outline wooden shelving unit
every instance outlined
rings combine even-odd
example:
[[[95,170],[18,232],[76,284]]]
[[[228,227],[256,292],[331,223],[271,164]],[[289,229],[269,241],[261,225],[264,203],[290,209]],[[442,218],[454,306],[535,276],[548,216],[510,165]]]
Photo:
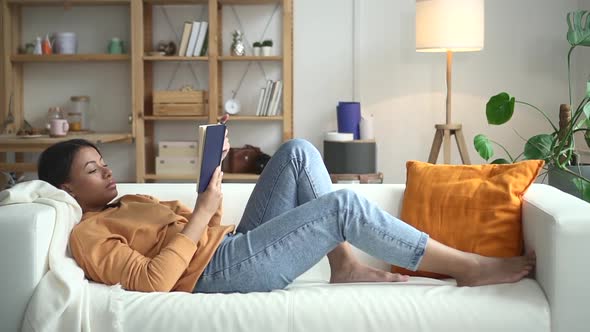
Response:
[[[136,111],[136,166],[137,182],[154,181],[179,180],[195,181],[197,175],[155,175],[156,141],[154,137],[155,127],[159,122],[188,121],[199,121],[205,123],[215,123],[223,113],[221,97],[224,83],[222,77],[224,63],[257,61],[278,62],[281,66],[283,85],[282,102],[283,106],[281,116],[255,116],[239,115],[231,116],[231,122],[265,123],[278,122],[282,124],[282,141],[293,138],[292,117],[292,93],[293,89],[292,52],[293,47],[292,26],[293,19],[292,0],[209,0],[205,1],[177,0],[167,1],[145,0],[132,3],[132,12],[136,14],[132,23],[133,34],[137,35],[134,46],[134,82],[145,82],[134,87],[134,100],[138,107]],[[275,4],[280,2],[282,13],[282,48],[277,56],[244,56],[240,57],[224,55],[222,48],[222,37],[229,32],[221,30],[223,5],[250,5]],[[199,117],[168,117],[154,116],[151,103],[153,84],[158,78],[154,76],[154,66],[159,62],[181,61],[186,62],[197,61],[208,62],[208,95],[207,116]],[[155,5],[177,5],[206,4],[208,8],[208,55],[201,57],[166,56],[147,55],[152,49],[153,19],[152,14]],[[223,181],[256,181],[259,176],[255,174],[232,174],[225,172]]]
[[[216,58],[220,61],[280,61],[282,60],[282,56],[220,56]]]
[[[36,171],[36,164],[24,162],[24,152],[40,152],[49,146],[58,142],[74,138],[82,138],[97,144],[121,142],[132,143],[134,136],[133,130],[134,122],[130,127],[129,132],[118,133],[98,132],[69,132],[67,136],[59,138],[50,137],[46,135],[38,137],[16,136],[17,132],[24,127],[25,114],[24,107],[24,67],[31,63],[45,63],[49,66],[54,63],[130,62],[133,58],[131,54],[78,54],[66,55],[62,54],[40,55],[18,54],[18,47],[23,44],[21,32],[23,6],[64,6],[66,10],[71,6],[129,6],[133,0],[73,0],[65,2],[61,0],[0,0],[0,12],[2,25],[0,27],[0,47],[2,56],[0,62],[0,125],[10,118],[13,120],[4,128],[0,126],[0,140],[0,171],[14,171],[18,173]],[[7,153],[15,153],[15,162],[7,163]],[[12,95],[12,110],[8,109]]]
[[[24,67],[31,63],[41,63],[49,66],[53,63],[71,63],[97,62],[130,63],[131,128],[129,133],[95,133],[75,136],[97,143],[126,142],[135,143],[136,159],[136,182],[176,180],[194,181],[196,177],[192,175],[167,176],[155,174],[155,126],[162,122],[170,123],[192,121],[199,123],[215,123],[221,114],[223,83],[222,74],[224,64],[232,62],[277,62],[281,67],[283,86],[281,115],[272,117],[239,115],[231,117],[231,122],[266,123],[273,122],[281,124],[283,141],[293,138],[293,35],[293,10],[292,0],[66,0],[0,0],[0,127],[9,117],[13,119],[0,135],[0,170],[34,171],[36,165],[23,163],[23,153],[40,151],[53,143],[73,137],[57,138],[42,137],[34,138],[16,138],[16,132],[24,127]],[[72,6],[129,6],[130,38],[128,54],[116,55],[109,54],[41,55],[18,54],[17,50],[23,43],[21,38],[22,10],[23,6],[61,6],[66,10]],[[223,6],[230,5],[242,6],[253,5],[276,4],[280,3],[282,14],[282,46],[278,56],[250,56],[238,57],[225,55],[222,51],[222,35],[228,32],[221,31]],[[164,117],[153,115],[151,100],[154,80],[154,66],[160,63],[170,63],[175,62],[202,62],[208,65],[208,95],[207,116]],[[208,37],[208,56],[195,57],[148,55],[153,49],[153,7],[163,5],[207,5]],[[258,174],[231,174],[225,173],[224,181],[257,181]],[[15,153],[15,163],[7,164],[6,153]],[[8,106],[11,94],[13,112],[9,115]]]
[[[129,61],[131,58],[131,56],[126,54],[119,55],[105,54],[79,54],[71,55],[55,54],[50,55],[11,55],[10,60],[14,63],[37,62],[97,62],[120,61]]]
[[[153,56],[147,55],[143,57],[144,62],[145,61],[207,61],[210,59],[207,57],[197,57],[175,56]]]

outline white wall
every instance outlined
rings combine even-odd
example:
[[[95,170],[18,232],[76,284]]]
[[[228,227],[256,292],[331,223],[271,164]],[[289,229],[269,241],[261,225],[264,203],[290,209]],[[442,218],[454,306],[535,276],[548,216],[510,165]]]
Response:
[[[434,124],[444,122],[445,71],[445,54],[416,53],[414,49],[414,1],[363,0],[294,0],[294,136],[310,139],[321,151],[323,132],[336,129],[335,106],[339,101],[354,99],[356,84],[363,110],[375,115],[379,170],[385,173],[386,182],[405,182],[405,161],[411,159],[426,160],[432,141]],[[453,120],[463,123],[472,161],[482,163],[471,146],[473,135],[483,132],[504,143],[513,151],[518,151],[524,142],[511,130],[514,126],[525,138],[547,127],[541,117],[529,109],[519,108],[512,125],[494,129],[485,124],[485,103],[492,94],[505,91],[541,107],[556,118],[558,105],[567,101],[567,82],[565,58],[567,51],[565,13],[578,8],[590,9],[590,0],[493,0],[486,2],[486,21],[485,48],[482,52],[455,54],[453,76]],[[124,130],[130,102],[129,67],[124,64],[59,65],[27,64],[25,72],[25,111],[33,125],[41,125],[48,106],[63,104],[71,94],[90,94],[95,105],[95,128],[108,125],[117,130]],[[129,28],[125,16],[129,13],[116,7],[75,7],[65,13],[59,8],[28,9],[24,13],[23,36],[29,39],[46,32],[76,30],[81,37],[80,51],[101,51],[113,35],[129,41]],[[241,124],[230,126],[234,146],[256,141],[268,152],[274,152],[279,143],[273,140],[280,132],[276,125]],[[126,144],[101,146],[119,181],[134,181],[134,146]],[[242,98],[246,111],[251,110],[256,92],[265,78],[259,68],[251,67],[238,97]],[[576,95],[581,97],[590,66],[590,50],[579,48],[575,54]],[[192,139],[194,126],[190,124],[163,124],[156,129],[157,139]],[[250,42],[261,34],[266,22],[245,23],[254,14],[251,9],[237,9]],[[200,17],[201,6],[170,9],[169,15],[174,23]],[[154,40],[175,38],[160,12],[154,12],[156,26]],[[156,70],[156,88],[164,88],[174,68],[172,64],[158,64]],[[195,82],[187,66],[182,66],[172,86]],[[223,43],[227,46],[236,20],[227,10],[224,14],[226,35]],[[239,80],[245,68],[238,65],[225,71],[227,81]],[[360,18],[358,25],[360,48],[354,58],[354,15]],[[207,66],[193,65],[202,87],[206,85]],[[280,15],[271,21],[268,36],[275,38],[280,24]],[[278,79],[277,68],[265,64],[267,78]],[[256,9],[271,14],[273,7],[269,5]],[[234,87],[226,85],[224,100]],[[359,75],[353,83],[355,60]],[[458,162],[457,152],[453,151],[454,162]]]

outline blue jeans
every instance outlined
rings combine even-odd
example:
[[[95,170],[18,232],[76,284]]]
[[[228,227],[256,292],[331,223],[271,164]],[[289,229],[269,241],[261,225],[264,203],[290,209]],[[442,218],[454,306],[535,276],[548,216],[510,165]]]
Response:
[[[373,256],[392,264],[414,270],[420,262],[429,236],[385,212],[363,197],[350,190],[332,191],[331,181],[320,155],[313,145],[304,140],[296,139],[284,143],[268,163],[260,177],[250,197],[235,235],[227,236],[217,250],[197,283],[194,292],[215,293],[270,291],[284,288],[300,275],[320,261],[323,257],[341,243],[346,241]]]

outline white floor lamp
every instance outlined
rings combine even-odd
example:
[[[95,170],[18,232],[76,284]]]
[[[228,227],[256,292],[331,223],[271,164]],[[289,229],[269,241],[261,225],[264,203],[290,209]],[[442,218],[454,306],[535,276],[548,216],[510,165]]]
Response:
[[[444,142],[444,163],[449,165],[451,157],[451,135],[455,137],[463,164],[470,164],[467,148],[460,123],[452,123],[451,118],[452,58],[454,52],[480,51],[483,47],[484,41],[484,0],[416,0],[416,52],[446,52],[447,56],[446,76],[447,86],[446,109],[446,124],[435,124],[436,131],[429,157],[428,162],[436,163],[441,146]]]

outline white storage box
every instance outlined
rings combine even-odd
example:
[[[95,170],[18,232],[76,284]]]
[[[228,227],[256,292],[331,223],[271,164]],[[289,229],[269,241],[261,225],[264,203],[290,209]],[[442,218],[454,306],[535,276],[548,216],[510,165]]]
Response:
[[[194,158],[198,157],[198,153],[197,148],[198,145],[196,141],[159,141],[158,144],[158,157],[179,157]]]
[[[163,175],[195,175],[195,182],[197,177],[196,173],[197,173],[198,158],[194,157],[163,157],[159,156],[161,157],[156,157],[156,174]]]

